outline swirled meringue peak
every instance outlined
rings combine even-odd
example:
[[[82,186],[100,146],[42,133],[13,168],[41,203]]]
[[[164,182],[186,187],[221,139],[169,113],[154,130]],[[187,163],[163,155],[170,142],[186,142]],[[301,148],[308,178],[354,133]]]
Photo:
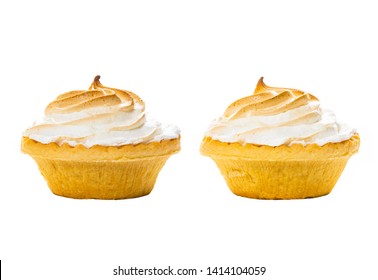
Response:
[[[88,90],[75,90],[60,95],[46,107],[44,119],[25,131],[24,135],[36,141],[46,144],[54,142],[61,146],[64,143],[74,146],[81,144],[88,148],[95,145],[110,146],[118,146],[122,145],[154,142],[158,142],[162,140],[178,138],[180,131],[176,126],[170,125],[164,125],[155,120],[147,118],[145,111],[145,105],[142,99],[135,94],[129,91],[107,87],[100,83],[100,76],[96,76]]]
[[[349,139],[357,132],[353,129],[344,124],[338,123],[334,114],[329,110],[321,108],[319,101],[316,97],[308,93],[295,89],[275,87],[270,87],[265,84],[262,77],[258,82],[255,90],[253,94],[233,102],[226,110],[223,116],[213,121],[209,127],[205,134],[214,139],[223,142],[234,142],[273,146],[299,144],[305,145],[310,144],[316,144],[321,146],[327,143],[338,143]]]

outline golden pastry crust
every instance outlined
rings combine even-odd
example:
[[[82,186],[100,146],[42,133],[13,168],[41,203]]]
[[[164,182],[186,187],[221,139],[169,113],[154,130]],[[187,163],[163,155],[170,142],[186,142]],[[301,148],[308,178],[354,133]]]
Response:
[[[279,160],[305,160],[318,159],[324,157],[330,158],[339,157],[350,156],[358,151],[360,140],[359,135],[356,134],[348,140],[338,143],[329,143],[322,146],[315,144],[311,144],[304,146],[300,144],[294,144],[290,146],[282,145],[275,147],[263,145],[247,144],[220,142],[222,141],[215,140],[210,137],[205,137],[202,142],[201,147],[201,154],[212,157],[232,157],[247,158],[255,160],[268,160],[272,161]]]
[[[351,139],[338,143],[330,143],[323,146],[313,145],[304,146],[300,145],[287,146],[283,145],[276,147],[254,145],[250,144],[242,145],[238,143],[225,143],[205,137],[201,146],[201,153],[213,159],[217,165],[229,188],[234,194],[245,197],[263,199],[297,199],[322,196],[331,192],[342,172],[350,156],[358,151],[360,139],[357,133]]]
[[[37,163],[40,171],[46,180],[49,187],[53,193],[61,196],[73,198],[98,199],[119,199],[139,197],[149,194],[152,190],[158,175],[167,160],[169,156],[179,151],[180,147],[180,139],[164,140],[160,142],[154,142],[146,144],[128,145],[117,147],[94,146],[90,148],[86,148],[81,145],[74,147],[65,144],[61,146],[54,143],[47,144],[43,144],[23,136],[22,143],[22,151],[30,155]]]
[[[119,161],[137,159],[148,157],[154,157],[174,154],[180,150],[180,138],[165,140],[158,142],[145,143],[116,146],[103,146],[97,145],[87,148],[83,145],[71,146],[66,143],[60,146],[55,143],[43,144],[27,137],[22,138],[21,148],[23,152],[35,156],[57,159],[68,160],[103,161]]]

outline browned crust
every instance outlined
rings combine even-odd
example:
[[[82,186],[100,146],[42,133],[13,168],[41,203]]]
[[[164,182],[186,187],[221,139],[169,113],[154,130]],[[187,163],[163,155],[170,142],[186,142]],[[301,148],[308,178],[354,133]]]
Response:
[[[60,146],[55,143],[43,144],[27,137],[22,137],[21,150],[25,153],[35,157],[66,160],[87,161],[119,161],[137,159],[170,155],[176,153],[180,150],[180,137],[175,139],[163,140],[159,142],[144,143],[132,145],[112,146],[103,146],[97,145],[87,148],[81,144],[74,147],[67,144],[66,143]]]
[[[311,144],[304,146],[300,144],[295,144],[290,146],[284,145],[273,147],[272,146],[248,144],[232,143],[228,143],[215,140],[210,137],[204,137],[200,150],[203,155],[214,157],[233,157],[254,160],[266,160],[270,161],[285,160],[308,160],[343,157],[349,157],[358,151],[360,143],[359,135],[356,133],[354,136],[347,140],[339,143],[329,143],[322,146],[315,144]]]

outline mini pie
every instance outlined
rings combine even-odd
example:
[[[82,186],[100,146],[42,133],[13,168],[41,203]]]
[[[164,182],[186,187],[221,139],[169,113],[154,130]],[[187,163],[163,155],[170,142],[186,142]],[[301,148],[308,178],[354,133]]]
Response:
[[[160,171],[169,157],[180,150],[180,130],[174,125],[164,125],[146,116],[144,102],[133,92],[103,86],[99,80],[101,76],[96,76],[93,82],[88,90],[77,90],[68,92],[59,96],[46,107],[44,121],[26,130],[23,135],[21,147],[23,152],[30,155],[36,162],[49,187],[53,193],[64,197],[94,199],[120,199],[144,196],[151,192]]]
[[[254,94],[238,100],[231,104],[226,110],[223,116],[213,121],[206,132],[200,150],[202,154],[214,160],[232,192],[237,195],[245,197],[263,199],[297,199],[322,196],[330,193],[341,174],[349,158],[358,151],[360,142],[359,136],[355,130],[344,124],[338,123],[333,113],[320,107],[319,100],[311,94],[295,89],[272,87],[266,86],[262,78],[258,81]]]

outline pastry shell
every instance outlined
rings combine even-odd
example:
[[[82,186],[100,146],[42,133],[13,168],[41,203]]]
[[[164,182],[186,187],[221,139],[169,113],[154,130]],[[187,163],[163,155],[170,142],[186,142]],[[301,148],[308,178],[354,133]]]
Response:
[[[96,145],[89,148],[79,145],[73,147],[67,144],[59,145],[55,143],[43,144],[23,136],[21,148],[23,152],[30,155],[36,162],[49,187],[54,194],[65,197],[85,199],[120,199],[140,197],[149,194],[152,190],[158,175],[160,171],[169,157],[180,150],[180,138],[165,140],[159,142],[143,143],[134,145],[112,146],[104,146]]]
[[[275,147],[262,145],[231,143],[226,143],[207,137],[203,139],[200,150],[202,154],[214,160],[232,192],[237,195],[250,198],[265,199],[298,199],[323,196],[331,192],[342,172],[349,158],[358,151],[360,140],[357,133],[348,140],[338,143],[329,143],[322,146],[311,144],[304,146],[300,144],[294,144],[290,146],[284,145]]]

